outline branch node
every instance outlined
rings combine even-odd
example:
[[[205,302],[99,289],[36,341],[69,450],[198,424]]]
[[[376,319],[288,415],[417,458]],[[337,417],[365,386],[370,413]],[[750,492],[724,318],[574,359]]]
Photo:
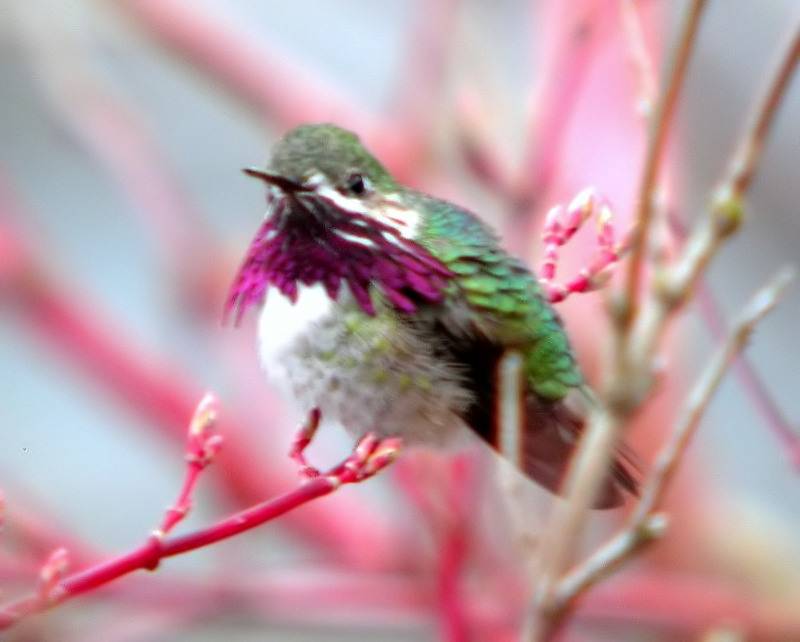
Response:
[[[652,283],[652,291],[667,312],[671,312],[680,308],[687,302],[689,296],[692,292],[692,289],[686,286],[683,280],[675,276],[675,270],[669,271],[663,268],[657,270],[653,276]]]
[[[657,512],[646,517],[637,527],[637,536],[643,543],[663,538],[669,527],[669,516],[664,512]]]
[[[746,212],[745,200],[741,192],[733,188],[731,184],[726,182],[714,191],[711,202],[711,214],[715,233],[720,240],[726,238],[738,230],[744,220]]]
[[[606,301],[606,308],[610,321],[618,332],[623,330],[626,326],[628,321],[633,313],[633,307],[630,299],[624,293],[617,291],[612,291],[608,293]]]

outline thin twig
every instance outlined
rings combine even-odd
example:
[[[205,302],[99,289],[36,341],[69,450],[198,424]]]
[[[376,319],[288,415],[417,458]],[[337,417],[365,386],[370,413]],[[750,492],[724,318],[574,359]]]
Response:
[[[183,0],[124,0],[117,5],[141,23],[150,36],[158,39],[163,45],[195,66],[197,70],[213,78],[269,122],[281,129],[303,122],[324,119],[342,123],[361,122],[361,131],[377,129],[375,122],[343,93],[269,46],[266,42],[252,37],[226,19],[224,15]]]
[[[767,425],[777,438],[795,469],[800,471],[800,434],[788,421],[760,376],[755,370],[746,355],[742,354],[733,364],[734,371],[751,402],[757,409]],[[705,279],[701,278],[697,283],[696,301],[702,316],[713,338],[718,339],[724,336],[726,329],[722,312]],[[674,217],[669,217],[670,228],[680,241],[685,241],[687,232],[683,224]]]
[[[214,265],[220,262],[209,256],[214,247],[212,232],[198,210],[194,207],[165,157],[145,118],[107,80],[86,43],[61,12],[44,12],[32,3],[18,3],[18,31],[36,73],[32,74],[49,106],[61,125],[80,141],[103,169],[110,174],[135,207],[138,219],[149,234],[149,239],[178,276],[195,279],[199,271],[184,269],[201,253],[209,257],[208,264]]]
[[[792,32],[792,36],[785,54],[780,57],[776,71],[772,76],[748,132],[743,136],[731,161],[725,181],[730,184],[730,192],[742,196],[747,192],[759,163],[764,144],[795,70],[800,62],[800,26],[796,25]]]
[[[440,628],[442,639],[448,642],[464,642],[471,639],[471,614],[474,612],[467,599],[467,584],[463,581],[469,560],[470,546],[470,536],[465,521],[473,508],[474,490],[479,480],[473,459],[461,458],[453,462],[451,481],[445,491],[449,510],[443,529],[438,538],[439,552],[439,563],[437,571],[438,591],[438,607],[440,614]]]
[[[6,220],[25,221],[32,217],[15,196],[13,187],[0,170],[0,301],[17,306],[28,323],[28,330],[76,367],[78,372],[111,393],[142,416],[159,437],[183,441],[186,429],[186,417],[191,416],[203,389],[193,374],[151,354],[144,346],[127,335],[124,328],[103,310],[103,305],[88,293],[66,285],[32,249],[23,233],[6,224]],[[316,503],[307,510],[290,513],[283,521],[284,525],[292,527],[296,535],[314,542],[344,559],[364,560],[363,534],[369,529],[371,546],[369,554],[386,560],[406,550],[399,544],[402,536],[363,502],[340,496],[335,507],[326,503]],[[224,422],[227,455],[219,460],[221,490],[239,505],[247,505],[280,491],[289,470],[286,459],[253,448],[252,427],[264,419],[256,412],[229,411]],[[348,520],[341,520],[342,511],[348,514]]]
[[[787,288],[793,276],[791,269],[784,269],[768,282],[749,302],[734,325],[728,339],[708,365],[690,394],[684,411],[680,417],[669,441],[655,463],[653,475],[642,490],[640,499],[631,517],[632,522],[640,522],[655,509],[674,473],[675,468],[709,402],[734,358],[745,346],[756,325],[775,307]]]
[[[651,116],[652,104],[657,92],[656,77],[653,67],[653,61],[647,50],[645,39],[637,11],[635,0],[619,0],[619,8],[627,45],[627,50],[635,72],[636,80],[637,106],[642,116],[647,119]]]
[[[511,462],[523,470],[523,446],[522,442],[524,427],[522,401],[524,396],[522,390],[522,358],[519,352],[511,350],[504,354],[497,369],[499,383],[498,387],[499,393],[497,403],[498,424],[500,432],[500,452]]]
[[[645,160],[638,189],[634,221],[636,226],[633,232],[631,252],[619,317],[620,324],[624,328],[630,327],[638,309],[637,296],[651,226],[653,206],[652,200],[657,181],[667,135],[679,94],[686,75],[686,70],[706,0],[692,0],[687,9],[681,29],[669,57],[668,70],[663,91],[658,98],[650,125]]]
[[[607,392],[598,411],[590,418],[567,475],[566,493],[568,501],[555,508],[539,556],[541,563],[538,595],[527,627],[531,639],[543,639],[553,633],[569,610],[573,600],[560,601],[558,588],[561,575],[571,562],[590,507],[610,460],[619,431],[652,389],[655,354],[668,320],[686,301],[694,291],[697,280],[727,237],[737,228],[741,217],[731,218],[741,210],[718,199],[691,237],[683,254],[674,267],[658,275],[642,315],[638,314],[638,282],[647,244],[647,232],[652,216],[651,195],[657,179],[659,160],[679,88],[681,84],[704,2],[699,1],[690,5],[681,35],[674,50],[667,88],[662,96],[652,125],[647,159],[641,183],[639,207],[631,261],[621,307],[615,310],[615,345],[612,373]],[[787,67],[792,68],[797,56],[793,45],[787,61],[779,69],[777,85],[781,91],[771,90],[759,114],[767,113],[768,117],[758,116],[752,132],[745,140],[754,139],[756,143],[746,143],[746,149],[759,149],[787,83]],[[648,529],[642,516],[640,525],[649,538],[656,530]],[[624,551],[627,546],[619,540],[612,542],[616,551]],[[749,185],[749,178],[740,184]],[[639,541],[629,537],[628,542]]]
[[[651,355],[659,339],[664,320],[679,309],[695,293],[699,279],[725,240],[738,229],[744,219],[744,200],[755,173],[768,132],[775,119],[779,105],[788,88],[789,80],[800,59],[800,30],[797,29],[786,53],[782,56],[775,72],[770,78],[767,90],[756,111],[751,125],[744,133],[731,160],[713,193],[709,213],[690,235],[681,257],[672,268],[657,275],[653,288],[658,296],[648,301],[640,322],[631,332],[631,355],[640,363]]]
[[[526,622],[526,640],[545,640],[559,626],[567,612],[566,607],[554,601],[555,591],[562,574],[571,564],[588,512],[601,485],[597,483],[608,470],[608,460],[601,455],[607,452],[610,456],[620,428],[622,417],[607,404],[602,404],[590,416],[569,467],[566,476],[565,500],[556,504],[546,525],[546,529],[538,552],[539,572],[537,591]]]
[[[194,490],[201,474],[208,465],[213,462],[223,442],[222,435],[212,432],[217,423],[218,409],[218,399],[212,392],[207,392],[196,408],[187,433],[186,466],[183,484],[177,499],[166,512],[160,525],[153,533],[156,538],[163,540],[179,522],[183,520],[191,509]]]
[[[155,569],[163,559],[213,544],[264,524],[318,498],[333,492],[343,485],[360,482],[370,477],[392,462],[395,455],[377,450],[374,459],[365,461],[365,469],[345,468],[335,474],[328,474],[315,478],[280,496],[235,514],[207,528],[186,535],[164,538],[151,536],[138,548],[74,574],[49,580],[52,573],[48,570],[48,582],[45,590],[0,607],[0,629],[9,628],[24,617],[53,607],[79,595],[95,589],[134,571]],[[57,559],[52,556],[44,568],[60,569],[64,554],[59,553]],[[59,561],[58,568],[54,565],[54,560]]]
[[[554,609],[563,608],[590,587],[615,570],[627,559],[646,545],[662,536],[666,527],[666,518],[656,512],[690,440],[695,433],[701,419],[731,364],[746,345],[756,326],[777,304],[783,296],[792,278],[792,270],[785,269],[768,282],[750,301],[694,386],[684,409],[672,431],[669,439],[656,459],[652,474],[642,489],[640,499],[630,517],[627,526],[577,568],[564,575],[553,593]]]
[[[748,397],[782,447],[782,451],[787,457],[796,471],[800,472],[800,433],[797,428],[793,427],[778,405],[773,395],[746,355],[742,354],[733,364],[734,371]],[[719,306],[705,280],[701,280],[698,285],[697,301],[701,314],[713,335],[718,337],[724,334],[724,320]]]
[[[516,193],[510,213],[517,217],[525,217],[545,193],[556,174],[563,140],[578,102],[577,97],[582,87],[604,28],[605,5],[594,0],[583,0],[559,5],[542,4],[537,17],[537,25],[550,25],[550,34],[541,33],[533,41],[539,46],[543,43],[552,43],[545,53],[546,68],[540,75],[541,81],[536,90],[539,94],[532,102],[539,108],[533,119],[532,135],[526,146],[526,152],[517,181]],[[548,23],[548,15],[555,15],[558,19]]]

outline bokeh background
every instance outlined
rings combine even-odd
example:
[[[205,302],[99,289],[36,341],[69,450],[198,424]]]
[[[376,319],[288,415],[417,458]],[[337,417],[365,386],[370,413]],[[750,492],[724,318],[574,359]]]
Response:
[[[263,190],[238,170],[261,163],[281,131],[304,120],[334,120],[360,132],[380,157],[412,184],[469,206],[495,225],[531,264],[537,259],[537,215],[593,183],[618,206],[622,224],[629,210],[645,139],[615,2],[580,2],[568,11],[551,2],[250,1],[1,0],[0,15],[0,485],[5,497],[2,596],[14,596],[35,584],[36,562],[61,542],[75,551],[75,564],[138,545],[176,493],[182,475],[180,431],[204,388],[218,392],[230,437],[219,462],[203,479],[188,527],[196,527],[293,485],[293,473],[284,456],[297,416],[274,397],[258,372],[252,317],[237,328],[220,324],[226,288],[263,212]],[[434,591],[414,593],[427,565],[435,569],[437,530],[396,486],[426,468],[424,455],[398,474],[354,489],[295,519],[168,563],[155,576],[124,578],[112,588],[21,625],[10,639],[185,640],[218,639],[342,639],[424,640],[444,637]],[[675,582],[694,577],[714,595],[748,596],[777,610],[800,596],[800,469],[740,381],[730,376],[708,414],[671,497],[674,531],[636,569],[656,569]],[[787,38],[800,27],[800,6],[793,0],[730,0],[707,8],[669,150],[669,204],[675,218],[689,226],[702,210]],[[726,320],[780,266],[797,262],[800,233],[800,82],[795,80],[777,118],[751,194],[747,223],[710,268],[707,297]],[[800,290],[795,285],[749,346],[748,359],[789,426],[799,427]],[[631,439],[648,457],[717,339],[698,306],[691,306],[671,339],[660,403]],[[562,140],[549,141],[537,128],[537,108],[570,79],[559,74],[556,26],[584,12],[599,35],[573,99],[578,102]],[[489,146],[507,174],[525,182],[524,160],[537,145],[555,144],[556,167],[537,198],[521,209],[470,162],[468,141]],[[675,639],[668,612],[634,628],[625,612],[600,604],[575,630],[580,639]],[[591,372],[602,343],[601,298],[561,306]],[[683,3],[637,2],[656,70]],[[324,434],[312,455],[333,464],[350,446],[344,435]],[[479,514],[459,527],[481,530]],[[602,516],[601,532],[620,518]],[[419,547],[398,555],[400,541]]]

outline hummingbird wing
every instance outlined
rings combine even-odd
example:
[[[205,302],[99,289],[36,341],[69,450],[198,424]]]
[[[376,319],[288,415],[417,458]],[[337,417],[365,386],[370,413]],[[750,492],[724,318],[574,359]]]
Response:
[[[583,378],[575,360],[560,318],[546,299],[533,273],[521,262],[503,250],[494,234],[471,213],[444,201],[429,199],[425,206],[426,217],[417,242],[453,274],[446,293],[447,303],[440,307],[439,319],[443,328],[455,337],[464,337],[470,343],[483,340],[503,351],[514,348],[523,358],[523,370],[527,386],[544,400],[556,401],[564,398],[570,390],[583,385]]]
[[[445,354],[467,369],[467,380],[476,401],[465,412],[464,421],[494,448],[499,449],[498,411],[498,368],[501,358],[512,349],[522,358],[524,433],[521,443],[521,468],[532,480],[557,493],[594,398],[584,381],[560,318],[545,297],[533,273],[518,260],[503,250],[494,234],[470,213],[445,202],[432,199],[425,206],[427,215],[418,242],[453,273],[445,303],[437,305],[435,336]],[[623,448],[619,452],[604,488],[600,491],[595,507],[606,508],[621,504],[624,491],[636,493],[636,482],[628,467],[631,459]]]
[[[519,440],[519,460],[514,462],[532,480],[552,492],[559,492],[567,467],[584,426],[591,402],[585,386],[571,389],[561,400],[547,400],[528,387],[523,385],[521,406],[523,410],[523,430]],[[502,454],[502,437],[499,416],[499,365],[508,348],[483,338],[451,334],[451,325],[437,324],[434,338],[442,355],[463,366],[465,383],[469,387],[473,400],[462,415],[465,423],[486,442]],[[610,508],[622,504],[625,493],[637,494],[637,481],[631,471],[637,469],[635,456],[624,445],[619,447],[610,472],[595,501],[594,508]]]

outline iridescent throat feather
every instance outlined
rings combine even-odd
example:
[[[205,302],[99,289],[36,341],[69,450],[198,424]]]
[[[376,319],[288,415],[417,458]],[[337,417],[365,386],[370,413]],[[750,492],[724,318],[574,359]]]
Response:
[[[342,209],[331,199],[309,192],[295,192],[270,195],[270,212],[252,242],[231,288],[225,307],[226,319],[234,309],[237,323],[249,307],[262,303],[271,285],[292,301],[296,300],[298,285],[322,284],[332,300],[338,300],[342,282],[346,283],[361,309],[372,317],[376,312],[371,291],[372,285],[401,313],[414,313],[420,302],[441,302],[444,298],[444,291],[452,274],[445,265],[416,243],[404,237],[392,226],[367,218],[362,214]]]

